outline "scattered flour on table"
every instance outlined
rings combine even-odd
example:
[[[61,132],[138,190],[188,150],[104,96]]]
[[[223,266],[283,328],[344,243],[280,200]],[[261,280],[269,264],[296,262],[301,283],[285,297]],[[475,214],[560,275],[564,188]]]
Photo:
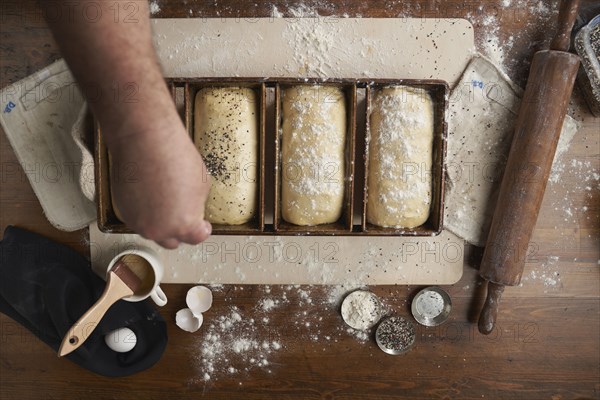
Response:
[[[473,11],[468,14],[467,18],[473,23],[480,34],[476,36],[477,43],[482,52],[502,69],[509,71],[520,64],[524,60],[509,57],[512,49],[516,41],[522,38],[530,38],[533,30],[541,24],[546,25],[556,14],[559,2],[553,2],[551,9],[541,0],[534,1],[526,0],[502,0],[500,6],[481,4]],[[501,35],[501,26],[506,22],[523,19],[527,18],[525,29],[506,36]],[[549,41],[551,37],[543,38]]]
[[[259,299],[253,308],[243,308],[233,305],[227,308],[221,315],[207,314],[200,330],[194,334],[198,351],[193,356],[197,374],[194,383],[205,383],[225,377],[240,379],[240,384],[249,371],[259,369],[270,375],[281,364],[286,346],[292,346],[298,341],[309,341],[314,343],[313,351],[328,351],[332,344],[351,338],[365,344],[372,336],[372,329],[358,330],[350,328],[343,322],[340,313],[340,306],[346,295],[356,289],[366,287],[359,281],[364,275],[359,274],[342,285],[325,286],[297,285],[263,285],[252,288],[260,293]],[[242,286],[210,285],[216,293],[221,293],[227,303],[235,303],[236,299],[246,295]],[[329,320],[339,318],[339,323],[331,329],[324,329],[324,320]],[[382,313],[388,312],[389,307],[381,302]],[[295,313],[289,314],[288,305],[294,305]]]
[[[555,156],[546,192],[552,193],[552,200],[550,204],[553,220],[558,220],[554,227],[556,239],[553,249],[557,251],[565,250],[571,252],[584,246],[592,233],[588,233],[582,228],[589,225],[588,219],[593,218],[589,205],[594,203],[596,194],[600,191],[600,174],[598,162],[592,158],[574,159],[570,157],[568,153],[576,133],[574,131],[561,135]],[[540,262],[531,262],[531,271],[523,276],[522,282],[542,282],[545,294],[563,288],[564,284],[559,273],[565,267],[559,268],[559,256],[550,256]],[[578,141],[594,143],[590,138],[578,137]]]
[[[160,12],[161,10],[160,6],[158,1],[151,1],[149,5],[150,14],[153,15],[154,15]]]
[[[595,217],[588,206],[594,204],[597,194],[600,190],[600,175],[597,162],[589,159],[576,160],[565,157],[562,178],[556,181],[551,179],[545,191],[553,193],[552,201],[550,205],[554,220],[559,219],[554,226],[557,239],[554,248],[558,250],[563,249],[569,251],[581,248],[593,233],[589,230],[586,234],[585,227],[590,225],[590,219]]]
[[[283,15],[274,4],[272,7],[271,16],[274,18],[282,18],[283,16]]]
[[[573,159],[567,155],[576,133],[574,131],[561,135],[554,159],[547,189],[556,195],[551,205],[553,211],[560,216],[565,225],[569,224],[579,226],[582,220],[590,218],[591,213],[587,213],[589,204],[594,204],[594,196],[600,189],[600,174],[598,162],[592,159]],[[572,241],[579,239],[571,234],[567,234],[566,240]],[[589,138],[581,138],[577,140],[589,140]],[[577,243],[569,243],[571,247]]]
[[[564,134],[560,136],[555,155],[552,166],[551,173],[549,177],[549,182],[554,183],[559,182],[562,174],[565,170],[566,164],[567,161],[563,157],[569,149],[576,132],[576,130],[569,130]]]
[[[324,17],[319,13],[319,9],[326,11],[326,14],[335,16],[333,12],[336,8],[336,4],[324,1],[319,1],[312,6],[307,4],[301,3],[295,6],[291,6],[287,7],[287,16],[278,10],[278,8],[273,4],[271,13],[273,18],[281,18],[285,17],[291,20],[295,20],[297,18],[315,18]]]
[[[496,16],[492,15],[489,15],[483,18],[482,24],[485,34],[482,43],[484,48],[484,52],[497,66],[504,66],[505,62],[505,51],[508,47],[509,43],[501,43],[498,35],[500,27]],[[513,47],[511,43],[509,47]]]
[[[209,284],[211,285],[207,285],[213,293],[214,292],[222,292],[224,289],[224,285],[222,284]]]
[[[544,261],[540,267],[537,267],[530,271],[529,274],[525,275],[522,280],[525,282],[531,282],[540,281],[544,286],[544,293],[548,293],[549,290],[562,288],[562,281],[561,281],[558,263],[560,259],[558,256],[549,256],[545,262]]]
[[[207,322],[198,335],[198,342],[199,354],[195,355],[202,380],[207,381],[213,379],[219,374],[234,374],[238,372],[246,372],[254,368],[264,368],[271,374],[270,361],[272,353],[280,350],[282,346],[279,341],[277,335],[260,335],[260,327],[262,323],[250,317],[236,306],[231,306],[224,315],[206,318]]]

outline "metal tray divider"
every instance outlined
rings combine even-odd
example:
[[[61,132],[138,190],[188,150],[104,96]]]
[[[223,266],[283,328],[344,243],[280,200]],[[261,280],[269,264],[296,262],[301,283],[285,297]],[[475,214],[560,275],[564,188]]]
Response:
[[[281,215],[280,204],[281,192],[280,194],[281,186],[280,184],[281,180],[281,154],[280,143],[281,139],[280,136],[281,132],[280,128],[281,124],[281,105],[282,97],[280,84],[276,82],[275,89],[274,105],[275,109],[275,136],[274,145],[275,157],[274,166],[275,170],[274,179],[274,191],[273,224],[273,231],[278,232],[280,228],[280,221]]]
[[[371,86],[367,84],[365,88],[365,101],[366,105],[365,128],[363,163],[364,172],[363,177],[363,186],[361,226],[361,232],[365,233],[368,232],[367,227],[367,217],[368,185],[369,163],[370,122],[370,113],[371,91]]]
[[[258,152],[259,156],[257,169],[258,189],[258,229],[261,233],[265,231],[265,154],[266,122],[266,86],[264,82],[260,84],[259,97],[259,142],[258,140],[259,150]]]
[[[357,94],[357,87],[354,83],[350,88],[347,94],[347,106],[350,110],[349,114],[347,132],[347,137],[345,153],[346,173],[344,185],[345,207],[345,230],[349,232],[353,231],[354,197],[354,188],[356,176],[355,171],[355,155],[356,132]]]

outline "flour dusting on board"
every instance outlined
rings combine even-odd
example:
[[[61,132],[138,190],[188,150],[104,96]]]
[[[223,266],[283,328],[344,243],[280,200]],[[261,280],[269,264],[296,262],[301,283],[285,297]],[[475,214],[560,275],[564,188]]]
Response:
[[[400,76],[407,78],[457,80],[464,65],[473,52],[473,27],[466,21],[447,19],[428,19],[424,22],[418,18],[398,22],[385,17],[376,21],[355,15],[351,18],[339,12],[340,3],[319,2],[313,6],[297,5],[279,8],[271,6],[270,15],[259,18],[247,17],[210,18],[201,11],[189,10],[194,19],[182,19],[173,26],[173,21],[158,19],[152,21],[155,47],[167,77],[249,77],[262,76],[266,77],[385,78]],[[224,5],[211,12],[212,17],[232,8]]]
[[[305,6],[295,8],[290,8],[289,12],[294,17],[286,27],[284,31],[284,36],[293,48],[296,59],[288,63],[285,68],[292,74],[298,73],[303,76],[313,76],[326,77],[339,75],[339,66],[340,60],[331,56],[341,29],[335,27],[335,23],[338,17],[320,17],[316,11]],[[274,6],[273,14],[281,15]],[[301,70],[296,71],[298,63]]]

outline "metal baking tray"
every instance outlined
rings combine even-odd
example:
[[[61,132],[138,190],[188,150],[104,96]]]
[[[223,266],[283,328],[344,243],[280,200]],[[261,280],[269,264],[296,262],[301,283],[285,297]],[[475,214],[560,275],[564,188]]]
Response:
[[[213,235],[311,235],[318,236],[333,235],[398,236],[432,236],[441,232],[443,223],[443,198],[447,126],[446,119],[449,89],[446,82],[437,80],[380,79],[374,80],[349,79],[243,78],[168,78],[167,83],[186,127],[192,139],[194,134],[194,105],[195,95],[200,88],[214,86],[242,86],[254,88],[259,96],[259,139],[257,179],[257,212],[255,218],[247,224],[235,226],[213,224]],[[406,85],[425,89],[434,99],[434,155],[432,177],[432,204],[429,219],[421,226],[411,229],[397,229],[377,227],[366,223],[366,179],[368,168],[367,140],[358,140],[357,131],[368,131],[369,104],[372,89],[391,85]],[[285,87],[298,84],[309,84],[336,85],[342,87],[346,95],[348,126],[346,140],[346,166],[343,213],[341,219],[332,224],[312,226],[295,226],[282,220],[280,204],[280,141],[279,132],[281,117],[281,92]],[[103,233],[134,233],[116,216],[111,199],[108,152],[100,128],[96,123],[95,134],[95,172],[97,199],[98,227]],[[359,91],[364,93],[366,104],[365,125],[357,122]],[[267,121],[267,91],[274,93],[274,122]],[[266,178],[265,166],[276,163],[273,179]],[[272,212],[272,223],[266,216]]]

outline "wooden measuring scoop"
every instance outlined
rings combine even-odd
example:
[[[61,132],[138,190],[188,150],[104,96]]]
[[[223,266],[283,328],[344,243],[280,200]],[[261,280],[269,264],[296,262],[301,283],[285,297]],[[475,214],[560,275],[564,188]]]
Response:
[[[110,307],[119,300],[126,297],[131,296],[139,290],[142,285],[142,280],[129,268],[127,264],[120,259],[115,264],[109,272],[105,289],[101,296],[96,302],[69,330],[63,339],[58,353],[59,357],[65,356],[75,350],[83,344],[91,334]]]

